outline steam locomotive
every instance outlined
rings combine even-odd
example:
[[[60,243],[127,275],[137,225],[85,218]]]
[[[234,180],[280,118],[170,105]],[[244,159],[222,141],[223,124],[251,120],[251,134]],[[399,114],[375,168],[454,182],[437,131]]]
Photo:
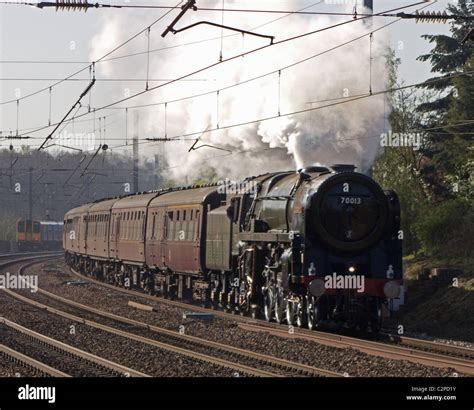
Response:
[[[238,183],[227,180],[216,184],[159,190],[89,203],[71,210],[65,215],[63,244],[67,263],[82,272],[126,288],[141,288],[152,294],[200,303],[274,321],[313,329],[330,323],[365,330],[378,331],[384,319],[403,302],[402,233],[400,229],[400,205],[395,191],[384,191],[373,179],[356,171],[353,165],[335,165],[331,167],[314,166],[296,171],[269,173],[246,179]]]

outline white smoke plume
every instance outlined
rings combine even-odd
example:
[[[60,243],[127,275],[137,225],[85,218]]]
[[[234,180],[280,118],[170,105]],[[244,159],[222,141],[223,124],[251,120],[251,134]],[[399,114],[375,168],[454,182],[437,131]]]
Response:
[[[236,124],[277,115],[279,108],[282,116],[276,119],[205,133],[195,147],[206,144],[221,148],[204,147],[187,153],[195,137],[186,137],[184,141],[142,146],[141,151],[154,154],[165,147],[168,170],[176,182],[188,183],[210,168],[215,170],[219,178],[240,178],[269,171],[294,169],[316,164],[353,163],[365,172],[379,151],[379,136],[383,131],[386,112],[384,96],[376,96],[291,116],[282,114],[336,102],[332,101],[309,104],[310,102],[355,96],[369,92],[369,77],[370,41],[367,37],[287,69],[281,71],[280,86],[278,73],[226,90],[206,96],[167,104],[166,135],[170,137]],[[130,105],[166,101],[224,87],[282,68],[370,32],[371,28],[367,22],[357,21],[310,36],[270,47],[195,75],[188,80],[175,83],[126,102]],[[171,47],[150,55],[150,79],[175,78],[218,61],[221,50],[221,29],[202,25],[175,35],[170,33],[162,40],[161,33],[176,15],[177,11],[151,29],[151,48]],[[104,17],[103,26],[92,42],[91,59],[104,54],[151,22],[150,12],[135,12]],[[255,32],[276,36],[276,41],[342,22],[341,17],[291,15],[259,28]],[[387,32],[382,30],[374,33],[372,40],[371,88],[374,92],[386,88],[387,76],[384,57],[388,44]],[[121,59],[97,65],[98,74],[108,77],[146,77],[146,55]],[[165,137],[165,106],[161,105],[140,110],[140,137]],[[222,55],[224,59],[269,43],[266,39],[238,34],[222,38]],[[274,15],[227,12],[224,16],[224,24],[248,30],[278,17]],[[179,28],[203,20],[221,23],[221,12],[188,12],[175,27]],[[143,90],[144,84],[123,84],[121,90],[113,89],[104,98],[104,103],[123,97],[123,88],[128,86],[131,94]],[[146,37],[143,35],[116,53],[120,55],[146,50]],[[288,0],[278,3],[278,8],[297,10],[302,2]],[[182,47],[173,46],[212,37],[218,39]],[[225,7],[242,6],[242,2],[226,0]],[[335,11],[323,3],[311,10]],[[351,7],[340,7],[336,11],[352,11]],[[222,6],[222,2],[214,1],[215,8]],[[235,33],[224,30],[224,36]],[[383,23],[374,21],[374,28]]]

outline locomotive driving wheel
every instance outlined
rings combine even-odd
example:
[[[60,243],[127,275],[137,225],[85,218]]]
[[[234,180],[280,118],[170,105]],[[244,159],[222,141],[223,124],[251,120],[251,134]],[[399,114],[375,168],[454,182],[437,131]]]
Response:
[[[307,320],[306,302],[306,298],[304,297],[300,297],[298,302],[296,304],[296,322],[297,326],[301,328],[306,326]]]
[[[318,328],[321,324],[325,317],[327,313],[327,302],[324,296],[320,297],[316,297],[308,294],[307,299],[307,306],[308,328],[311,330]]]
[[[264,292],[263,302],[264,308],[264,316],[266,320],[270,322],[273,318],[275,299],[275,291],[274,287],[267,287],[265,291]]]
[[[288,325],[293,325],[295,321],[295,312],[296,308],[295,307],[295,303],[292,301],[287,299],[286,304],[286,308],[285,312],[286,320]]]
[[[383,319],[383,315],[382,306],[379,300],[376,300],[374,304],[373,302],[372,309],[373,312],[370,318],[370,328],[372,332],[376,333],[380,331],[382,325]]]
[[[275,321],[280,324],[283,322],[286,316],[287,300],[284,295],[283,291],[279,286],[276,291],[275,298]]]
[[[308,323],[308,329],[311,330],[315,329],[317,326],[318,321],[317,318],[318,314],[316,306],[316,302],[314,296],[308,294],[307,299]]]

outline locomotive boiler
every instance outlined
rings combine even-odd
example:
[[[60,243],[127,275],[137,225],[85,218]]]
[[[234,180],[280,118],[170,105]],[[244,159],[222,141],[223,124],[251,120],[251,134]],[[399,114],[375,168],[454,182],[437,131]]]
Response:
[[[400,226],[400,208],[397,196],[393,191],[384,191],[371,177],[355,172],[351,165],[336,165],[331,167],[311,167],[297,171],[277,172],[248,178],[238,183],[228,180],[209,185],[160,190],[99,201],[73,209],[65,215],[64,246],[67,262],[76,269],[120,286],[143,289],[153,294],[196,302],[242,313],[312,329],[330,323],[375,331],[379,329],[383,320],[403,302],[402,244]]]

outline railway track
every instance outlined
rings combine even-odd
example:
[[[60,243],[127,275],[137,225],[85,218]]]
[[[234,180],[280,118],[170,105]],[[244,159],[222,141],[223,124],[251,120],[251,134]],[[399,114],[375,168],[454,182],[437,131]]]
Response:
[[[49,255],[63,254],[62,253],[62,251],[40,251],[38,252],[32,252],[16,253],[12,253],[0,254],[0,260],[11,258],[16,258],[20,256],[20,257],[27,256]]]
[[[14,263],[17,263],[20,259],[21,261],[32,260],[38,258],[47,258],[59,256],[63,253],[59,251],[46,251],[44,252],[31,252],[25,253],[3,254],[0,255],[0,268],[6,267]]]
[[[145,374],[105,359],[99,357],[43,335],[0,316],[0,332],[3,342],[0,346],[0,353],[5,359],[13,362],[40,375],[58,377],[85,376],[145,377]],[[0,264],[0,270],[21,262],[30,261],[39,262],[50,259],[61,254],[57,252],[37,252],[31,253],[0,255],[0,259],[8,259]],[[55,363],[55,367],[47,363]],[[61,371],[59,367],[67,371]],[[7,293],[7,289],[2,289]]]
[[[470,359],[461,358],[449,356],[424,350],[413,349],[406,347],[350,337],[331,334],[319,334],[315,332],[307,332],[302,329],[294,334],[291,334],[286,330],[279,328],[257,324],[238,323],[240,327],[246,330],[264,332],[277,336],[291,338],[300,338],[316,342],[322,344],[339,347],[347,347],[354,348],[366,353],[396,359],[404,359],[431,366],[444,367],[450,367],[460,372],[472,375],[474,375],[474,362]]]
[[[56,369],[19,352],[4,345],[0,343],[0,356],[3,362],[9,362],[20,367],[24,369],[29,373],[35,376],[42,377],[70,377],[70,376]]]
[[[206,313],[211,313],[216,316],[237,321],[241,327],[256,331],[266,331],[285,338],[300,338],[337,347],[351,347],[370,354],[396,359],[400,359],[431,366],[451,368],[463,373],[474,374],[474,349],[406,337],[387,334],[381,334],[381,341],[374,341],[320,331],[312,331],[294,327],[292,333],[288,332],[288,326],[234,314],[218,310],[211,309],[196,305],[192,305],[182,302],[149,295],[142,292],[126,289],[97,280],[81,274],[69,268],[74,275],[90,282],[133,296],[139,296],[145,299],[189,310],[191,306],[193,310]]]
[[[63,377],[146,377],[147,375],[84,351],[78,349],[33,331],[4,318],[0,318],[0,334],[2,334],[2,340],[6,347],[10,349],[10,355],[13,349],[22,356],[21,361],[51,375]]]
[[[10,295],[21,301],[55,314],[108,332],[163,349],[236,370],[239,374],[265,377],[292,376],[311,376],[342,377],[342,374],[327,370],[270,356],[188,335],[151,325],[78,303],[38,288],[38,293],[60,304],[69,306],[68,312],[31,299],[10,290],[4,290]],[[30,262],[19,269],[20,276],[27,267],[37,262]]]

